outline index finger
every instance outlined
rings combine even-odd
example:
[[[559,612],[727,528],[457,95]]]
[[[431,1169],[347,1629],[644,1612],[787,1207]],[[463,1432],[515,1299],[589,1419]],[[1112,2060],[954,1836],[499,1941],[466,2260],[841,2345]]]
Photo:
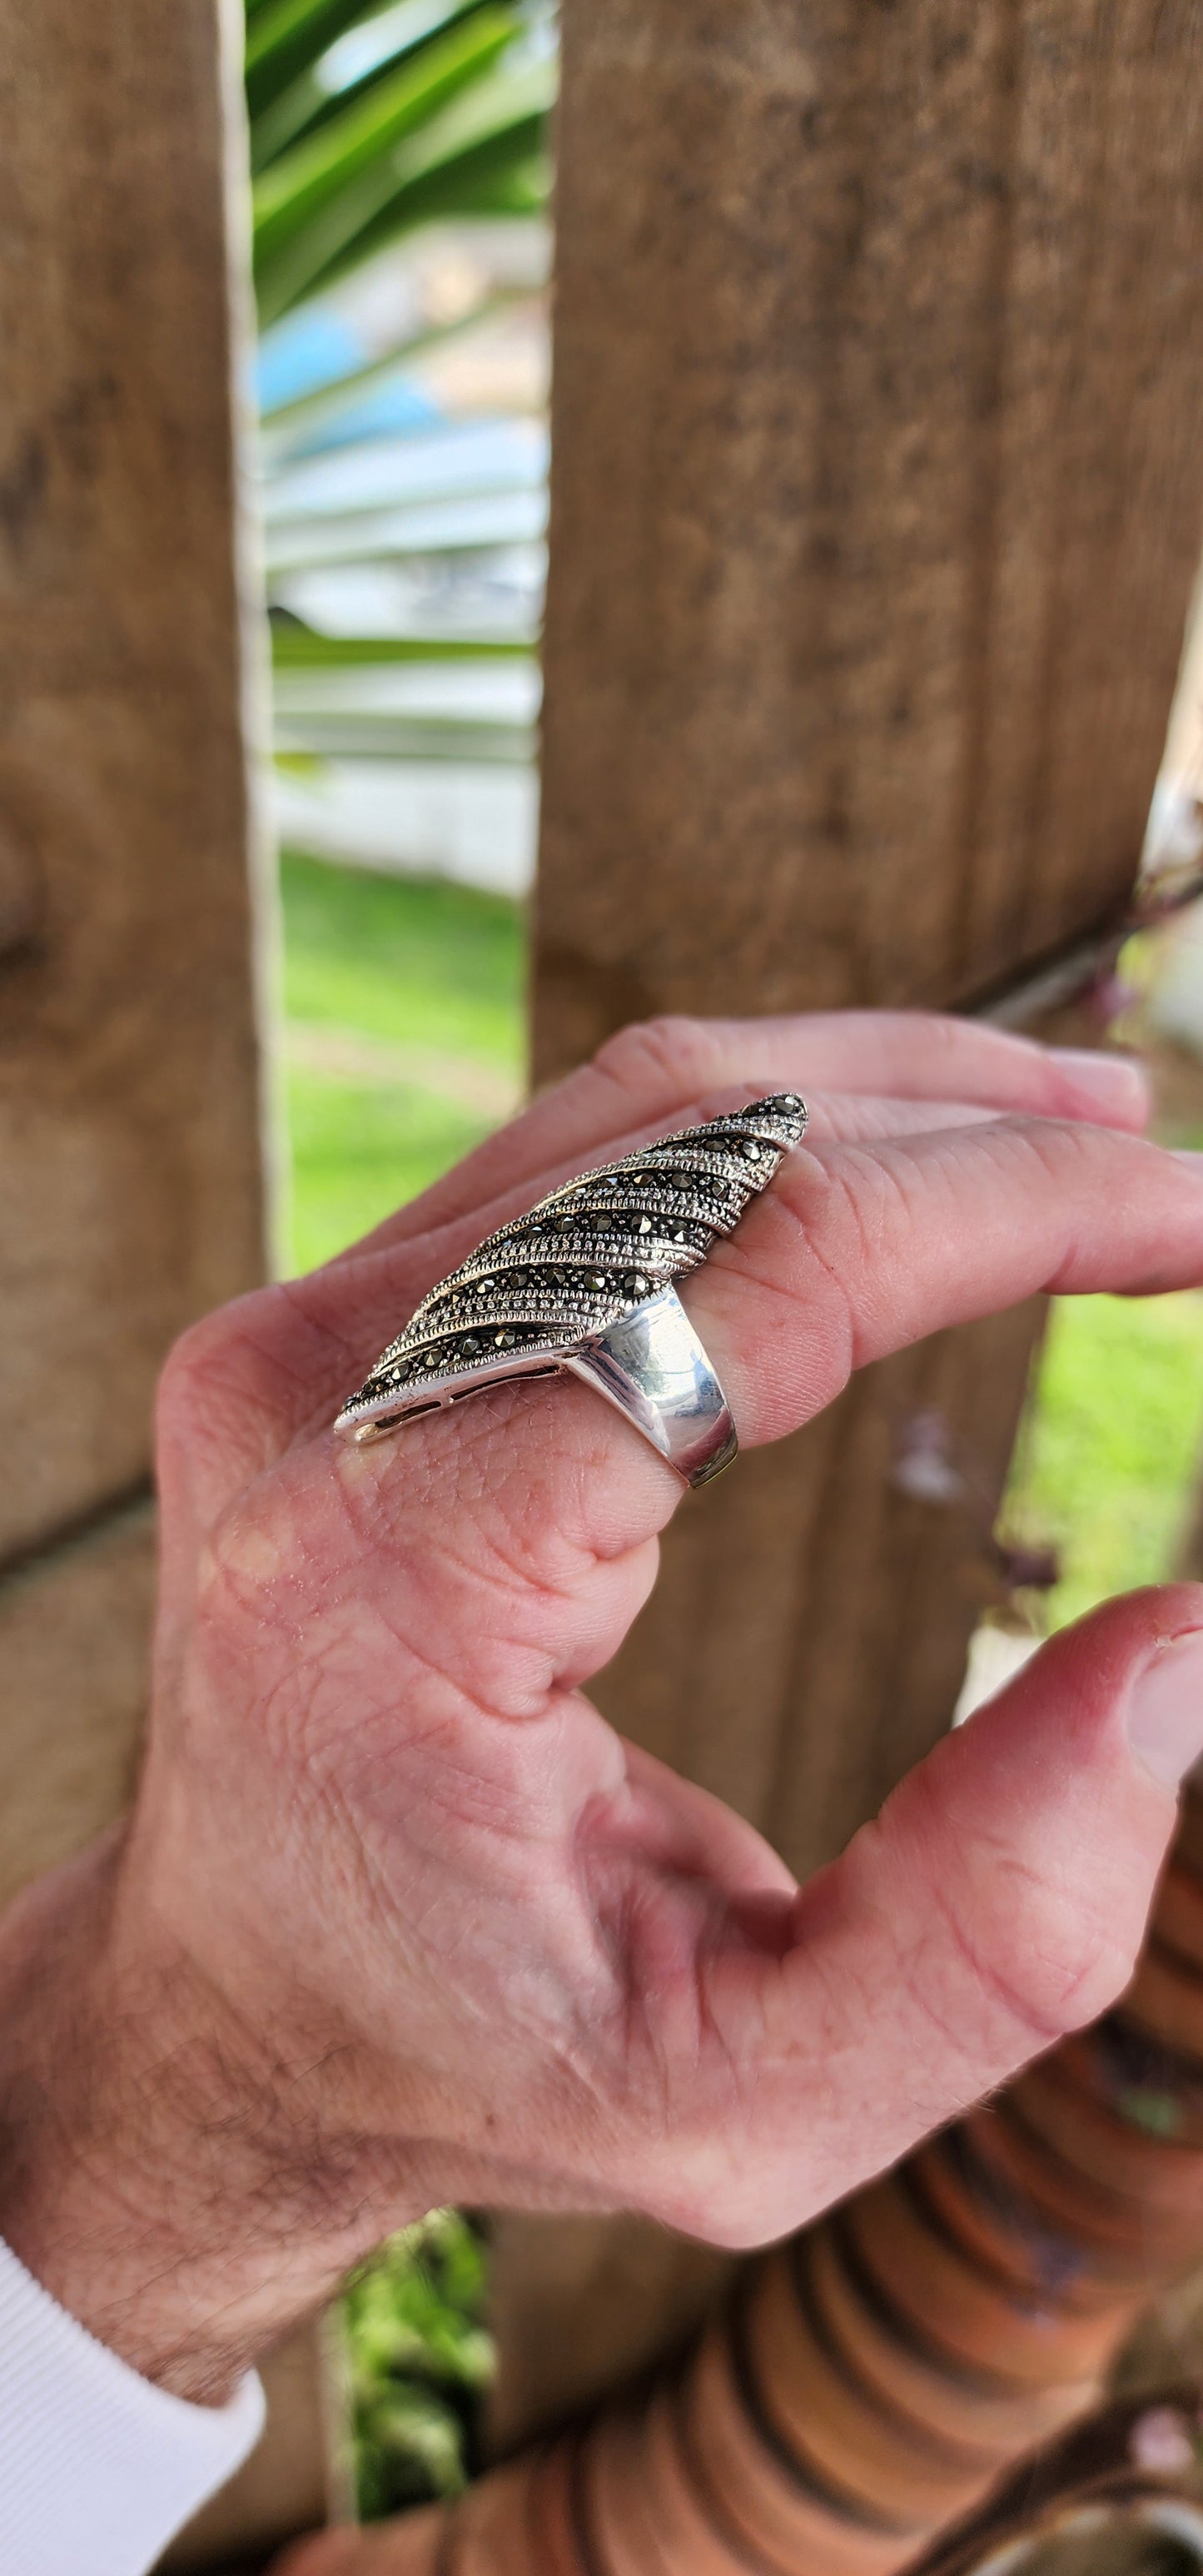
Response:
[[[851,1011],[723,1020],[668,1015],[621,1029],[595,1056],[487,1139],[451,1171],[352,1250],[381,1249],[442,1225],[545,1172],[551,1165],[589,1155],[619,1132],[684,1111],[701,1096],[734,1084],[748,1097],[788,1089],[817,1089],[941,1101],[1039,1116],[1083,1119],[1139,1133],[1148,1118],[1148,1088],[1139,1066],[1123,1056],[1057,1050],[971,1020],[920,1012]]]
[[[1139,1139],[1063,1122],[1000,1120],[862,1144],[795,1148],[737,1228],[682,1285],[681,1294],[725,1389],[741,1442],[749,1447],[782,1437],[818,1414],[842,1389],[853,1369],[947,1327],[1015,1304],[1037,1291],[1148,1293],[1203,1281],[1203,1173]],[[407,1475],[395,1478],[388,1440],[344,1460],[343,1480],[366,1490],[385,1519],[402,1514],[427,1465],[448,1497],[458,1492],[457,1450],[467,1443],[477,1517],[520,1510],[525,1529],[545,1527],[568,1546],[609,1557],[642,1543],[666,1523],[684,1491],[676,1475],[634,1429],[585,1388],[517,1381],[406,1427]]]
[[[1036,1292],[1150,1294],[1203,1281],[1203,1174],[1192,1161],[1130,1136],[1060,1121],[1001,1119],[865,1144],[803,1146],[787,1155],[771,1187],[684,1287],[683,1296],[723,1380],[742,1441],[753,1443],[781,1436],[830,1402],[853,1370],[947,1327],[1013,1306]]]

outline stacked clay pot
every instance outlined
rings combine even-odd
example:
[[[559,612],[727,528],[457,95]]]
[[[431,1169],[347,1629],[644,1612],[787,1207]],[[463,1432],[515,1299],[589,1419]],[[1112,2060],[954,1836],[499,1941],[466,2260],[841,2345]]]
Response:
[[[286,2576],[889,2576],[980,2497],[1002,2470],[1089,2405],[1139,2307],[1203,2254],[1203,1794],[1189,1795],[1139,1971],[1121,2006],[1093,2030],[1058,2047],[1005,2090],[789,2242],[744,2266],[734,2299],[653,2386],[483,2479],[458,2507],[306,2545],[280,2568]]]

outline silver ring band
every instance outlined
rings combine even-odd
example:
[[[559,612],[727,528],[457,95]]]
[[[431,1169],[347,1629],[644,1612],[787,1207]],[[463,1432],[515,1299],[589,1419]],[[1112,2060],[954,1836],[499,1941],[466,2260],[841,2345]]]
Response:
[[[691,1486],[705,1483],[732,1461],[738,1449],[737,1435],[723,1389],[703,1345],[671,1283],[565,1358],[562,1365],[616,1406]]]
[[[363,1442],[512,1379],[574,1374],[615,1405],[689,1484],[705,1483],[737,1454],[736,1432],[720,1382],[671,1282],[704,1263],[715,1239],[729,1234],[805,1130],[807,1112],[797,1094],[782,1094],[755,1101],[743,1110],[661,1139],[568,1183],[493,1235],[431,1291],[339,1415],[336,1428]]]

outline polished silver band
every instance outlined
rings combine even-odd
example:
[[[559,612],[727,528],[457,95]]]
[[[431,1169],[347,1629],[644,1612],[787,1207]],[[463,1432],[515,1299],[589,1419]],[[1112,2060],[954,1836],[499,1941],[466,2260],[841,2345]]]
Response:
[[[691,1486],[716,1475],[737,1453],[736,1431],[716,1372],[671,1282],[703,1263],[715,1239],[731,1232],[750,1199],[766,1186],[806,1125],[806,1109],[796,1094],[783,1094],[653,1143],[563,1186],[493,1235],[431,1292],[339,1415],[336,1427],[361,1440],[373,1439],[506,1381],[572,1373],[612,1403]]]
[[[717,1374],[673,1287],[671,1283],[575,1352],[565,1355],[563,1366],[595,1389],[620,1410],[689,1484],[700,1485],[719,1473],[734,1458],[738,1445],[735,1427]]]

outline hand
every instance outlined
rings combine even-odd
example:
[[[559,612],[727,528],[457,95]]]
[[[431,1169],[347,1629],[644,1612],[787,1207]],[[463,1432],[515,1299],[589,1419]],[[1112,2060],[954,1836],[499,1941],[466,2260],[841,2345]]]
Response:
[[[830,1403],[858,1364],[1040,1289],[1153,1291],[1203,1277],[1203,1175],[1139,1140],[1139,1077],[956,1022],[855,1016],[630,1030],[352,1255],[227,1308],[186,1336],[166,1368],[160,1405],[161,1605],[148,1755],[131,1824],[28,1894],[0,1935],[0,2100],[7,2136],[0,2228],[51,2290],[128,2359],[186,2395],[212,2397],[389,2229],[440,2198],[534,2207],[634,2205],[716,2241],[745,2246],[792,2228],[1116,1996],[1128,1978],[1174,1813],[1174,1782],[1203,1744],[1203,1591],[1137,1595],[1056,1639],[1011,1688],[913,1773],[841,1860],[801,1891],[755,1831],[614,1735],[579,1688],[613,1654],[655,1579],[658,1534],[683,1495],[675,1476],[617,1415],[573,1381],[500,1390],[362,1451],[331,1436],[333,1413],[425,1291],[484,1235],[570,1173],[757,1092],[797,1086],[812,1103],[810,1136],[684,1292],[748,1446],[783,1435]]]

